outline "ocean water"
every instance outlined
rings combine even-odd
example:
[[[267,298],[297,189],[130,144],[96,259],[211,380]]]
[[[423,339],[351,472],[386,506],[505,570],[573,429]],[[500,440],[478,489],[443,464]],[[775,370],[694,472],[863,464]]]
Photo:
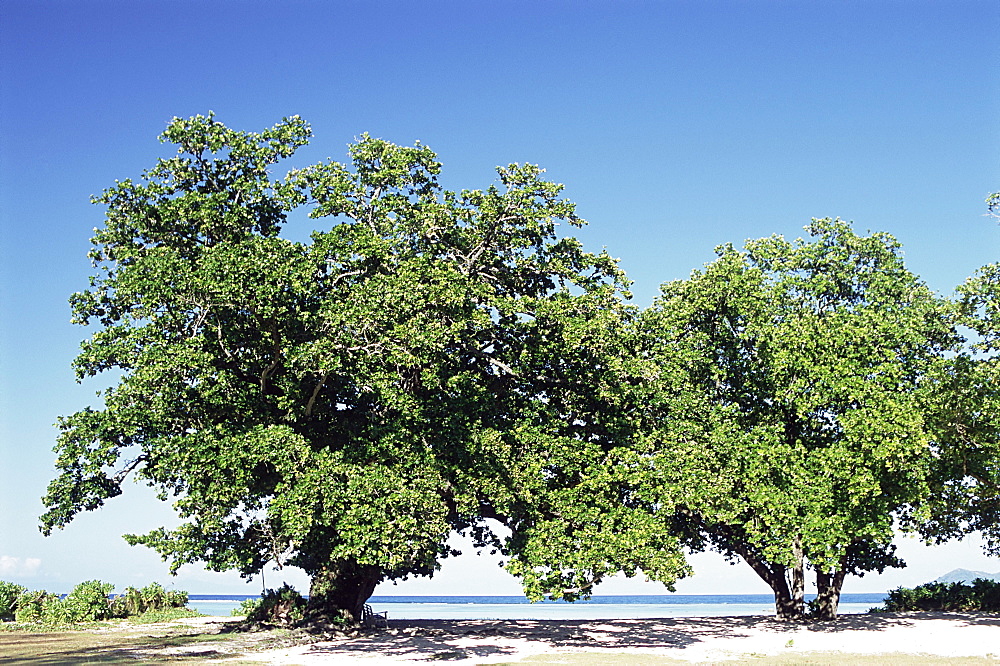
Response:
[[[375,612],[388,612],[389,619],[614,619],[764,615],[774,615],[774,604],[772,595],[604,595],[571,603],[550,601],[531,603],[523,597],[509,596],[373,596],[369,602]],[[243,600],[257,595],[190,595],[188,606],[204,614],[228,616]],[[842,614],[859,614],[881,604],[885,593],[843,594],[838,612]]]

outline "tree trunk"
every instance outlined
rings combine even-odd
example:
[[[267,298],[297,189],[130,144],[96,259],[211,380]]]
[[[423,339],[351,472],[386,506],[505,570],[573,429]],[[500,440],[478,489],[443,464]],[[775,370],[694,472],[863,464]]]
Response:
[[[804,558],[800,535],[796,535],[793,544],[794,565],[790,568],[786,568],[784,572],[788,580],[790,610],[793,615],[783,616],[779,611],[778,615],[784,619],[801,619],[805,613],[804,595],[805,585]]]
[[[805,585],[804,570],[804,560],[798,535],[793,544],[793,553],[796,561],[792,567],[787,567],[780,565],[770,565],[770,580],[766,579],[775,594],[775,602],[776,614],[780,620],[795,621],[803,619],[805,615],[804,592]]]
[[[789,621],[795,621],[800,620],[804,617],[805,611],[803,596],[797,596],[789,588],[785,580],[783,573],[777,576],[779,584],[770,583],[775,596],[775,608],[777,617],[782,620]],[[777,564],[774,568],[778,568]]]
[[[757,557],[755,553],[743,546],[737,547],[737,552],[772,589],[774,593],[776,614],[779,619],[789,621],[802,620],[805,616],[804,591],[804,560],[799,536],[797,535],[793,543],[793,553],[795,557],[795,564],[790,568],[783,565],[769,563]]]
[[[699,515],[700,528],[711,534],[724,551],[738,554],[770,586],[774,593],[776,614],[779,619],[787,621],[799,621],[805,619],[805,608],[804,597],[805,579],[804,574],[805,560],[801,540],[801,534],[796,534],[792,542],[792,558],[793,562],[791,567],[766,561],[762,554],[750,545],[741,530],[722,524],[707,524]]]
[[[821,620],[832,620],[837,617],[840,595],[845,576],[845,571],[841,569],[828,573],[816,571],[817,597],[814,603],[814,618]]]
[[[373,566],[363,566],[350,562],[339,562],[316,573],[311,580],[307,614],[312,620],[329,622],[341,618],[357,622],[361,620],[364,606],[382,577],[380,569]]]

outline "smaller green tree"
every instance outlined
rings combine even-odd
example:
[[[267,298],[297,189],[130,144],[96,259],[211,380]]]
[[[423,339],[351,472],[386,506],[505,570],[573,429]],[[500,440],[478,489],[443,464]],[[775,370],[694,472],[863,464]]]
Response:
[[[653,395],[630,462],[620,468],[641,482],[635,487],[651,510],[662,516],[664,528],[678,532],[692,551],[710,548],[745,561],[775,592],[777,616],[790,620],[804,617],[805,572],[814,570],[818,596],[813,609],[819,618],[835,618],[844,576],[901,565],[893,550],[894,522],[928,494],[927,474],[934,452],[925,412],[926,386],[935,368],[958,341],[949,317],[949,306],[904,267],[898,243],[888,234],[857,235],[842,220],[815,220],[807,229],[814,240],[789,242],[778,236],[747,242],[744,252],[727,245],[718,249],[719,259],[685,280],[663,285],[663,295],[641,320],[649,343],[645,353],[657,366]]]
[[[537,601],[545,597],[572,601],[589,596],[600,581],[619,572],[661,582],[671,590],[675,581],[691,572],[676,534],[664,530],[658,516],[642,510],[633,481],[625,471],[638,416],[648,399],[649,365],[639,354],[640,337],[633,324],[638,311],[610,293],[566,303],[584,316],[553,318],[524,348],[525,376],[533,380],[523,383],[523,407],[507,411],[520,417],[507,431],[510,444],[498,458],[504,463],[496,477],[505,491],[495,494],[506,499],[496,517],[513,531],[504,548],[508,570],[522,580],[527,597]]]
[[[932,466],[933,493],[914,511],[911,520],[928,540],[938,543],[977,532],[983,534],[985,551],[1000,555],[1000,262],[981,267],[957,289],[957,322],[969,332],[969,343],[940,368],[935,377],[933,411],[936,454]],[[1000,219],[1000,192],[991,195],[987,200],[989,214]]]

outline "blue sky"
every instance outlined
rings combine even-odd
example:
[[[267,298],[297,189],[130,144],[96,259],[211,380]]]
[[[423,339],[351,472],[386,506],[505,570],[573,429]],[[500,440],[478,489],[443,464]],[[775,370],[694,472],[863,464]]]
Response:
[[[60,591],[81,580],[98,577],[122,586],[158,579],[195,592],[247,591],[237,577],[186,569],[172,581],[154,553],[127,547],[118,535],[170,523],[171,513],[140,486],[46,540],[37,533],[38,499],[52,475],[55,418],[94,403],[99,382],[75,385],[69,363],[88,330],[69,324],[68,295],[87,286],[89,237],[103,214],[88,198],[120,179],[137,176],[170,150],[156,140],[169,118],[213,111],[234,129],[259,130],[295,113],[310,121],[316,137],[286,167],[345,156],[346,144],[364,132],[407,145],[418,139],[439,152],[447,188],[478,188],[492,183],[495,165],[516,161],[541,164],[591,224],[577,234],[591,250],[606,246],[635,281],[636,303],[647,306],[662,281],[681,278],[712,258],[715,245],[778,233],[795,238],[811,217],[837,216],[854,221],[857,229],[889,231],[902,241],[909,267],[946,294],[979,266],[1000,259],[1000,226],[985,217],[984,196],[1000,187],[1000,5],[992,1],[570,2],[143,2],[12,0],[5,2],[0,31],[0,578]],[[982,557],[974,540],[933,550],[906,541],[911,568],[882,577],[848,580],[846,591],[873,591],[925,581],[955,567],[1000,571],[1000,559]],[[517,585],[481,557],[450,561],[438,578],[380,590],[385,593],[516,593]],[[749,570],[699,556],[696,576],[678,589],[683,592],[768,591]],[[660,592],[662,588],[612,583],[598,591]],[[294,222],[286,233],[304,238],[310,222]]]

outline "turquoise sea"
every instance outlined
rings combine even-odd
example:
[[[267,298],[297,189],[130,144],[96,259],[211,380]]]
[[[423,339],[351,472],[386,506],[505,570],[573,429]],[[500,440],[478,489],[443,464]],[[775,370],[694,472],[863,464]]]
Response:
[[[551,601],[531,603],[522,597],[510,596],[373,596],[368,602],[376,612],[388,612],[389,619],[609,619],[770,615],[774,613],[773,597],[769,595],[603,595],[572,603]],[[190,595],[188,605],[201,613],[228,616],[245,599],[257,595]],[[865,613],[868,609],[880,605],[885,593],[842,594],[840,614]]]

